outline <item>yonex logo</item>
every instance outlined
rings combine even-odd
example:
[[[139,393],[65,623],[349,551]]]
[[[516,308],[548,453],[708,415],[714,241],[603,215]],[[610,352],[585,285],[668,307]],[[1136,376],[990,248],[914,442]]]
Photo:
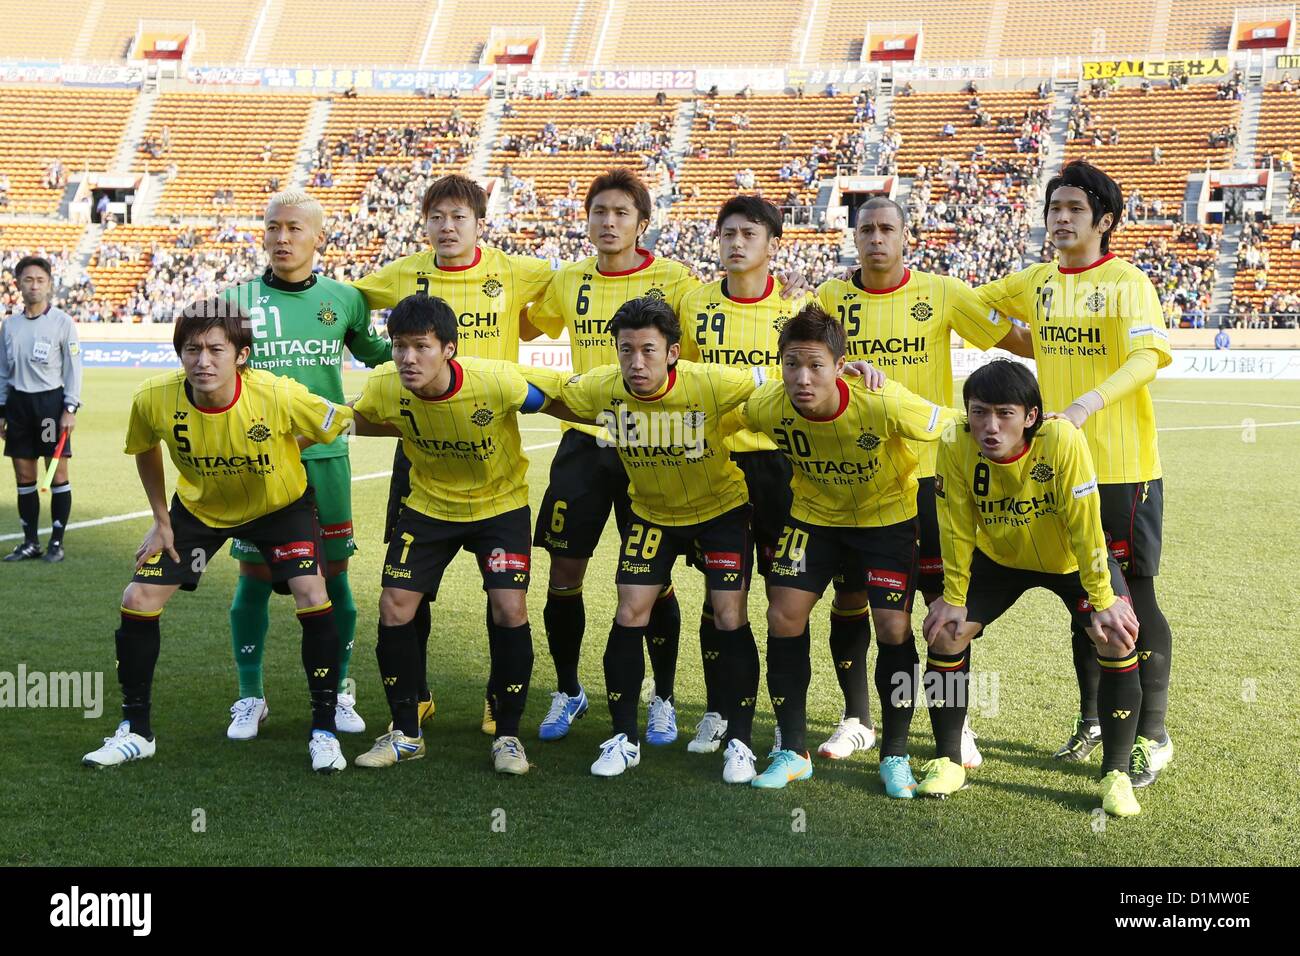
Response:
[[[181,421],[186,419],[188,413],[184,411],[176,411],[173,416],[174,420]]]
[[[328,676],[330,668],[316,668],[313,672],[313,676],[317,678],[323,678]]]
[[[785,697],[773,697],[772,702],[774,706],[779,706],[783,705],[785,701]]]
[[[1151,655],[1152,651],[1143,651],[1138,653],[1142,661],[1148,660]]]
[[[248,654],[253,653],[256,649],[256,645],[241,645],[241,653]]]
[[[1122,710],[1118,709],[1112,712],[1112,717],[1123,720],[1127,719],[1131,716],[1132,712],[1131,710]]]
[[[706,659],[711,661],[719,658],[721,652],[715,651],[705,651],[703,655]]]
[[[755,697],[746,697],[741,699],[740,704],[743,707],[753,707],[755,703]]]
[[[509,684],[506,688],[508,692],[513,693],[518,693],[522,688],[522,684]]]
[[[890,592],[887,596],[887,600],[891,602],[899,602],[902,598],[902,594],[898,592]]]
[[[621,699],[621,692],[608,692],[608,700],[616,702]]]
[[[397,679],[394,675],[393,677],[384,677],[383,682],[385,686],[395,686]]]
[[[662,645],[666,643],[666,638],[660,637],[656,637],[651,639],[653,644],[658,645]]]
[[[852,667],[853,661],[849,660],[850,661],[837,661],[836,666],[840,669],[848,670]]]

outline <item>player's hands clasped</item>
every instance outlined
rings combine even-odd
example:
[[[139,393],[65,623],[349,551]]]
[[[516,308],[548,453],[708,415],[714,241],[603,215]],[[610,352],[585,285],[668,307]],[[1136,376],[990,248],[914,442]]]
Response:
[[[1125,654],[1131,653],[1135,648],[1138,637],[1139,623],[1130,604],[1126,600],[1118,599],[1104,611],[1093,611],[1092,622],[1096,633],[1100,635],[1102,643]]]
[[[938,598],[930,607],[923,624],[923,635],[928,645],[932,645],[943,636],[955,637],[967,619],[967,610],[965,606],[953,606],[942,598]]]
[[[169,523],[155,521],[136,552],[136,567],[137,571],[154,556],[165,550],[174,561],[179,562],[179,557],[174,547],[173,531]]]

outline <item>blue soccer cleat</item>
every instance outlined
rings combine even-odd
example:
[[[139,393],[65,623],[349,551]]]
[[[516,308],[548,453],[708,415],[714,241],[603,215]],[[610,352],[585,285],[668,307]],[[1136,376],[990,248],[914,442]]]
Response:
[[[656,696],[650,702],[645,739],[645,743],[653,745],[665,745],[672,744],[677,738],[678,732],[675,709],[672,703]]]
[[[912,773],[908,756],[893,755],[885,757],[880,762],[880,775],[888,797],[900,799],[913,799],[917,783]]]
[[[560,740],[568,734],[574,721],[583,717],[588,709],[588,699],[584,689],[580,687],[578,695],[574,698],[560,691],[553,692],[551,705],[539,728],[539,736],[542,741]]]
[[[791,782],[809,779],[813,774],[813,767],[808,755],[789,750],[779,750],[773,755],[772,764],[750,782],[753,787],[765,789],[781,789]]]

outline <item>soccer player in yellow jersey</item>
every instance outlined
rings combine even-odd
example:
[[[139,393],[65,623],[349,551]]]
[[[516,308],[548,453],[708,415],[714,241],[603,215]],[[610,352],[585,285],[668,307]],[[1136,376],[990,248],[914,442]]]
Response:
[[[913,271],[903,265],[909,238],[904,212],[893,200],[877,196],[859,208],[853,233],[860,266],[848,280],[830,279],[817,289],[818,302],[825,311],[846,326],[848,358],[865,358],[915,394],[944,407],[953,405],[951,357],[952,332],[982,349],[1013,343],[1025,334],[979,301],[973,291],[958,278]],[[845,696],[845,718],[834,734],[818,750],[823,756],[842,758],[871,746],[875,735],[870,726],[866,658],[870,635],[865,594],[860,579],[840,582],[832,611],[831,648],[837,676]],[[920,533],[920,566],[917,584],[928,603],[938,596],[943,583],[934,500],[935,446],[925,442],[914,449],[919,459],[918,514]],[[967,738],[968,761],[977,764],[979,757],[971,735]]]
[[[845,381],[845,327],[811,304],[786,323],[779,340],[782,380],[761,386],[741,408],[741,418],[751,430],[768,437],[793,464],[794,498],[782,517],[782,530],[768,578],[768,686],[781,734],[771,766],[752,783],[761,788],[777,788],[812,775],[812,765],[805,748],[807,694],[810,677],[808,620],[810,611],[836,576],[864,579],[880,645],[875,681],[883,702],[898,685],[913,683],[918,660],[911,630],[911,612],[917,569],[916,444],[934,442],[957,413],[924,400],[891,380],[881,392],[870,392],[860,380]],[[915,783],[908,768],[907,735],[913,711],[911,699],[906,706],[884,707],[880,773],[890,796],[910,799]]]
[[[444,299],[456,313],[458,329],[457,355],[518,362],[520,339],[530,340],[540,333],[525,318],[528,305],[541,299],[554,273],[546,260],[525,256],[510,255],[480,243],[487,228],[487,193],[474,180],[452,173],[433,182],[422,197],[421,208],[429,250],[404,257],[354,282],[372,310],[390,308],[409,295],[420,293]],[[395,452],[383,541],[388,542],[403,500],[410,489],[409,464],[399,443]],[[423,670],[431,624],[427,601],[417,609],[416,630]],[[421,678],[420,722],[433,714],[434,706],[426,675]],[[484,731],[496,736],[489,703],[485,703]]]
[[[749,504],[745,479],[725,447],[723,417],[745,400],[764,376],[764,369],[736,369],[679,361],[681,328],[673,309],[662,298],[647,296],[629,301],[618,309],[609,325],[618,347],[619,364],[600,366],[574,376],[561,388],[560,399],[577,416],[604,426],[628,476],[631,514],[621,533],[617,581],[618,608],[604,657],[606,688],[614,732],[591,769],[598,776],[616,776],[641,762],[637,704],[644,668],[641,645],[654,606],[678,556],[683,555],[705,574],[723,650],[725,688],[737,689],[724,665],[754,641],[747,619],[745,582],[750,569]],[[745,783],[753,777],[753,757],[738,720],[732,720],[724,780]],[[753,710],[753,696],[747,701],[728,701],[736,709]]]
[[[252,341],[248,314],[236,304],[217,297],[192,304],[177,317],[173,340],[184,369],[148,378],[135,390],[124,451],[134,457],[155,521],[136,553],[136,573],[122,597],[121,624],[115,636],[124,719],[102,747],[84,756],[83,763],[101,768],[154,755],[156,745],[150,724],[150,693],[160,645],[160,614],[177,589],[195,590],[209,561],[232,536],[249,541],[259,549],[274,581],[286,583],[293,595],[302,632],[302,658],[309,685],[312,717],[309,750],[314,771],[331,772],[347,767],[335,735],[336,686],[339,649],[337,627],[323,574],[322,535],[295,434],[324,443],[335,440],[354,419],[350,408],[335,405],[292,379],[247,367]],[[161,445],[166,444],[179,474],[176,492],[168,508]]]
[[[355,405],[357,434],[400,436],[411,464],[411,490],[404,502],[385,556],[376,653],[394,724],[356,763],[361,767],[387,767],[425,754],[418,710],[420,667],[414,619],[427,594],[436,598],[443,572],[460,549],[476,556],[493,618],[489,633],[493,703],[497,733],[491,751],[497,772],[526,774],[529,764],[517,735],[532,671],[533,653],[526,601],[531,561],[526,457],[522,450],[515,413],[540,410],[546,403],[543,394],[525,379],[518,364],[455,357],[459,331],[455,311],[443,300],[418,294],[401,301],[389,316],[394,362],[372,373]]]
[[[1142,693],[1138,670],[1138,624],[1118,562],[1107,552],[1095,470],[1083,435],[1067,420],[1042,420],[1042,397],[1031,371],[1004,359],[975,371],[962,388],[969,422],[956,429],[955,440],[941,443],[936,486],[945,572],[944,595],[931,606],[923,628],[928,647],[925,687],[938,751],[916,791],[921,795],[948,796],[966,784],[959,744],[967,706],[970,641],[1011,607],[1027,589],[1042,587],[1054,592],[1066,605],[1076,626],[1089,630],[1103,675],[1100,690],[1104,762],[1101,794],[1106,812],[1127,816],[1140,812],[1127,773]]]
[[[1114,180],[1088,163],[1074,162],[1047,184],[1044,212],[1049,237],[1059,252],[1056,262],[1040,264],[979,288],[983,303],[1028,324],[1048,416],[1059,415],[1081,429],[1097,468],[1102,519],[1109,546],[1124,572],[1142,628],[1140,651],[1143,706],[1131,768],[1135,787],[1147,786],[1172,758],[1172,744],[1166,728],[1172,634],[1156,598],[1154,579],[1159,570],[1163,509],[1163,485],[1153,405],[1148,385],[1171,360],[1162,308],[1153,285],[1143,272],[1108,251],[1111,234],[1123,215],[1123,195]],[[1099,740],[1097,695],[1099,675],[1086,634],[1076,627],[1073,640],[1075,667],[1080,687],[1081,710],[1070,738],[1055,756],[1069,760],[1085,760]]]
[[[782,282],[770,273],[782,232],[782,214],[773,204],[757,196],[739,195],[724,203],[717,216],[718,242],[724,277],[688,292],[678,310],[684,334],[696,342],[702,361],[737,367],[753,366],[775,368],[778,364],[778,338],[786,324],[812,297],[810,292],[784,298]],[[791,500],[791,466],[769,437],[741,429],[727,438],[727,446],[746,480],[751,503],[751,537],[757,550],[757,570],[766,580]],[[700,622],[700,644],[707,698],[706,711],[687,750],[703,753],[716,751],[726,735],[728,721],[721,709],[724,696],[719,675],[722,657],[707,595]],[[747,656],[746,666],[756,689],[760,667],[756,646]]]

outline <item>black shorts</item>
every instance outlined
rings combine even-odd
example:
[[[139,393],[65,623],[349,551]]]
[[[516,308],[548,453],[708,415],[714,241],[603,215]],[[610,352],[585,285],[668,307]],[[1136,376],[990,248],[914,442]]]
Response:
[[[745,504],[705,522],[678,526],[660,525],[643,519],[633,513],[629,525],[622,531],[616,584],[663,586],[671,580],[672,568],[678,556],[685,555],[689,563],[704,573],[708,589],[715,591],[738,591],[746,588],[752,565],[752,542],[750,538],[751,505]]]
[[[1025,591],[1038,587],[1046,588],[1056,594],[1069,610],[1075,628],[1091,627],[1092,608],[1078,572],[1055,574],[1011,568],[994,561],[977,548],[973,553],[967,596],[967,620],[984,625],[991,624],[1015,603]],[[1129,592],[1124,577],[1114,557],[1108,559],[1112,589],[1118,597],[1128,600]]]
[[[531,559],[529,507],[524,507],[480,520],[460,522],[434,518],[409,508],[402,509],[389,542],[382,575],[382,587],[421,592],[432,599],[436,597],[444,572],[459,550],[463,550],[476,556],[485,589],[528,590]]]
[[[791,485],[792,467],[788,458],[778,450],[733,453],[731,457],[744,474],[752,507],[751,535],[756,551],[756,569],[761,576],[768,577],[772,562],[793,498]]]
[[[411,462],[404,453],[402,441],[400,439],[396,445],[391,475],[383,538],[383,543],[389,543],[402,509],[404,499],[410,494],[410,476]]]
[[[831,581],[839,577],[862,582],[872,609],[911,611],[917,575],[917,543],[915,518],[885,527],[830,527],[811,524],[790,517],[785,524],[768,582],[770,586],[789,587],[821,595]]]
[[[563,435],[551,465],[549,484],[540,507],[532,544],[547,550],[554,557],[582,559],[592,557],[612,508],[621,534],[632,518],[628,476],[615,447],[601,445],[594,436],[575,430],[568,430]]]
[[[1106,484],[1098,484],[1102,523],[1110,553],[1126,575],[1138,577],[1153,577],[1158,574],[1162,540],[1163,512],[1163,478],[1147,482]]]
[[[155,556],[135,573],[133,582],[152,584],[180,585],[182,590],[195,591],[209,561],[219,553],[229,538],[237,538],[256,546],[269,569],[272,581],[279,584],[295,577],[317,575],[323,555],[323,540],[316,510],[314,491],[309,485],[303,495],[290,505],[242,524],[227,528],[211,528],[194,515],[174,496],[169,510],[175,549],[181,561],[177,564],[165,551]]]
[[[5,403],[6,436],[4,453],[7,457],[32,460],[52,456],[59,439],[59,425],[64,409],[63,388],[33,393],[21,392],[11,388]],[[62,451],[62,457],[72,457],[72,441],[70,435]]]
[[[917,588],[924,594],[942,593],[943,587],[943,564],[941,551],[935,490],[935,477],[918,478],[917,503],[917,516],[919,532],[919,550]]]

